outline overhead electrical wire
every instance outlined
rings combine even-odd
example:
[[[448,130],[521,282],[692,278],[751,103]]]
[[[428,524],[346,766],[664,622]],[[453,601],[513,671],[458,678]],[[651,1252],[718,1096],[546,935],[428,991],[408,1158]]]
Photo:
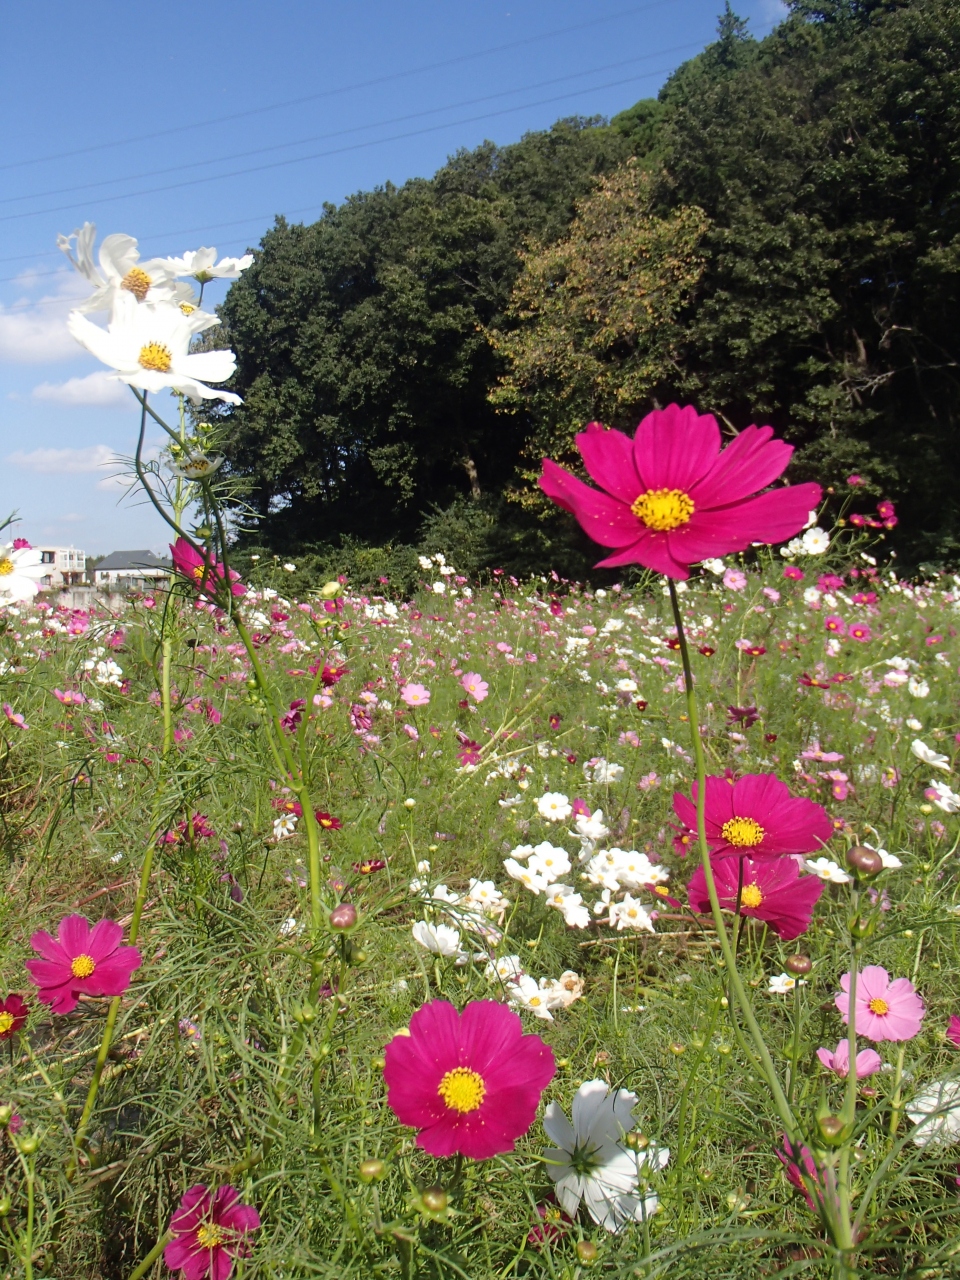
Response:
[[[85,184],[2,198],[0,206],[50,196],[84,192],[128,181],[132,182],[250,157],[280,150],[345,136],[365,130],[379,128],[483,103],[613,70],[700,47],[699,41],[685,44],[591,68],[512,89],[506,90],[382,120],[241,152],[207,158],[203,160]]]
[[[328,150],[220,174],[215,174],[151,188],[99,198],[98,205],[191,187],[308,162],[340,154],[482,121],[571,98],[656,77],[673,69],[668,67],[654,70],[638,77],[634,76],[557,95],[535,101],[459,119]],[[76,208],[76,202],[64,205],[0,216],[0,223],[42,216],[51,213],[65,212]]]
[[[405,78],[476,60],[576,31],[633,16],[643,12],[671,6],[676,0],[650,0],[643,4],[603,16],[484,49],[472,51],[452,58],[431,63],[308,95],[201,121],[197,121],[163,130],[41,157],[36,157],[0,165],[0,171],[53,161],[141,142],[229,122],[330,97],[379,86]]]

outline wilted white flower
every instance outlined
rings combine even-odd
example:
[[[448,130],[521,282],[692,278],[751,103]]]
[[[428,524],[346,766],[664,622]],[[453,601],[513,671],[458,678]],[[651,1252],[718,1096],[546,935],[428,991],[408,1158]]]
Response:
[[[585,981],[574,971],[566,970],[559,979],[541,979],[540,984],[541,989],[547,994],[549,1008],[566,1008],[583,996]]]
[[[640,1198],[636,1195],[642,1167],[661,1170],[669,1160],[669,1149],[650,1144],[642,1153],[625,1149],[621,1140],[636,1127],[632,1112],[637,1102],[636,1095],[622,1088],[611,1093],[605,1081],[593,1080],[581,1084],[573,1100],[572,1125],[556,1101],[546,1107],[543,1123],[547,1136],[557,1145],[544,1151],[547,1172],[556,1185],[557,1197],[566,1213],[574,1218],[583,1200],[593,1221],[612,1233],[620,1232],[630,1221],[643,1221],[658,1210],[658,1197],[651,1192]]]

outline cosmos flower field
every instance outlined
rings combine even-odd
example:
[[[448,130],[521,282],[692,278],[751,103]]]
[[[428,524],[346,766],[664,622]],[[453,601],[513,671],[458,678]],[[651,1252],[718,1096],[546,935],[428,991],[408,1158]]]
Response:
[[[263,674],[280,698],[283,729],[311,780],[323,873],[321,930],[314,929],[304,809],[263,733],[268,711],[248,653],[214,603],[164,591],[81,612],[42,598],[0,607],[2,885],[0,975],[0,1251],[4,1276],[488,1277],[833,1275],[816,1202],[828,1194],[821,1156],[789,1147],[766,1081],[732,1007],[696,849],[693,758],[677,636],[663,580],[652,574],[597,592],[555,579],[467,581],[440,556],[424,558],[424,589],[411,601],[355,594],[345,582],[292,599],[279,564],[250,574],[241,607]],[[958,888],[960,581],[904,581],[844,535],[707,563],[679,587],[707,754],[707,819],[720,903],[735,930],[738,966],[793,1108],[819,1121],[825,1151],[848,1076],[849,931],[852,911],[865,948],[858,990],[854,1211],[862,1209],[861,1274],[949,1277],[960,1268],[960,898]],[[117,1020],[82,1143],[75,1136],[115,997]],[[147,847],[154,857],[133,947],[131,920]],[[162,698],[161,627],[169,646],[170,700]],[[160,768],[167,704],[173,766]]]

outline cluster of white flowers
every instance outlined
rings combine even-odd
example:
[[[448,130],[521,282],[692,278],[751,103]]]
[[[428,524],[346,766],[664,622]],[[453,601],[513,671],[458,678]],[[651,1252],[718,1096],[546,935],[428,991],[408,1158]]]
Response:
[[[523,1009],[546,1021],[553,1021],[553,1011],[567,1008],[582,996],[585,982],[575,971],[567,970],[557,979],[542,978],[538,981],[526,972],[518,955],[507,955],[488,963],[484,974],[490,982],[501,986],[512,1006]]]
[[[830,545],[830,539],[826,532],[818,526],[807,529],[802,536],[794,538],[780,548],[780,555],[789,559],[802,556],[822,555],[827,551]]]
[[[58,237],[58,245],[94,290],[68,317],[68,329],[78,342],[114,371],[110,376],[148,393],[170,389],[198,403],[211,398],[239,405],[240,397],[206,384],[226,382],[235,371],[236,357],[231,350],[191,352],[193,338],[220,323],[218,316],[202,310],[191,280],[203,285],[214,279],[236,279],[252,263],[252,255],[218,260],[215,248],[201,248],[178,257],[141,260],[136,239],[124,234],[108,235],[101,244],[96,264],[92,253],[97,228],[89,221],[71,235]],[[88,313],[106,312],[109,318],[106,329],[90,321]]]

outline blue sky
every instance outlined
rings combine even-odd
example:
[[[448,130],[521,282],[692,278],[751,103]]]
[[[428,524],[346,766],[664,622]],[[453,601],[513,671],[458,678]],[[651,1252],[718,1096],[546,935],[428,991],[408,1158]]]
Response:
[[[96,361],[74,345],[64,326],[71,301],[88,291],[55,248],[57,235],[92,219],[101,236],[119,230],[139,238],[144,256],[175,254],[207,244],[233,256],[256,244],[276,213],[307,222],[352,192],[432,173],[459,147],[474,147],[489,138],[503,145],[568,114],[611,115],[657,91],[672,70],[713,38],[722,0],[396,0],[165,1],[90,0],[55,17],[47,5],[15,5],[5,13],[5,69],[0,85],[0,109],[7,126],[0,135],[0,518],[16,507],[20,534],[32,540],[76,545],[93,554],[144,546],[160,549],[166,539],[159,518],[116,482],[111,458],[131,453],[138,420],[130,391],[104,378]],[[737,0],[734,7],[759,37],[785,13],[778,0]],[[204,301],[219,302],[227,286],[209,287]]]

